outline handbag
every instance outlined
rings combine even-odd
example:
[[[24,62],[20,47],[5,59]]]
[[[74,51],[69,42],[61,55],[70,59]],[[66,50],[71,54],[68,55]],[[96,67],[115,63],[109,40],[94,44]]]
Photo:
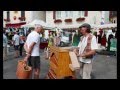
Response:
[[[18,61],[18,62],[16,74],[17,78],[20,79],[30,79],[30,77],[32,73],[32,68],[26,64],[24,60],[22,60]]]

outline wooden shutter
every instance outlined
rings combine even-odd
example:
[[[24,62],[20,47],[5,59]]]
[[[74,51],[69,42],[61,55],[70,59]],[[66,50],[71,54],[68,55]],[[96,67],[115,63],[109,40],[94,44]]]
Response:
[[[88,16],[88,11],[85,11],[85,16],[84,14],[85,17]]]
[[[53,19],[56,19],[56,11],[53,11]]]

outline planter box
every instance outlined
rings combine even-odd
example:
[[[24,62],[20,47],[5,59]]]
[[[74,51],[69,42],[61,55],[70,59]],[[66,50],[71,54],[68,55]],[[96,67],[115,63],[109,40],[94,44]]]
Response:
[[[10,22],[10,19],[3,19],[5,20],[3,21]]]
[[[76,21],[79,22],[84,21],[86,19],[84,18],[77,18]]]
[[[19,17],[18,19],[22,21],[25,21],[26,18],[24,17]]]
[[[62,23],[62,20],[60,19],[58,19],[53,22],[55,23]]]
[[[72,22],[72,19],[65,19],[65,23],[66,21],[67,23]]]

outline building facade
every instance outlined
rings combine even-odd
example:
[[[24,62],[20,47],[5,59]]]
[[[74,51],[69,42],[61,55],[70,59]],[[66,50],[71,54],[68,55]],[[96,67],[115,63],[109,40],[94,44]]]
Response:
[[[117,23],[117,11],[110,11],[109,18],[110,22],[113,23]]]
[[[80,25],[84,23],[88,23],[92,25],[99,25],[101,24],[102,12],[100,11],[46,11],[46,22],[52,24],[53,26],[58,27],[64,29],[75,29],[79,27]]]
[[[45,11],[3,11],[3,27],[20,27],[22,25],[29,23],[34,20],[37,19],[39,19],[45,21],[46,20],[46,16]]]
[[[22,25],[27,24],[36,19],[39,19],[44,21],[54,27],[58,27],[64,29],[74,29],[78,28],[81,24],[86,23],[90,23],[88,24],[94,25],[107,24],[111,22],[112,23],[117,23],[117,16],[115,16],[115,11],[113,14],[112,11],[3,11],[3,27],[20,27]]]

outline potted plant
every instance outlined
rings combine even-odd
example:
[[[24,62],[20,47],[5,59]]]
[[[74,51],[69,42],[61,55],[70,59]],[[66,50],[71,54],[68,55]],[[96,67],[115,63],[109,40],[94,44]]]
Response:
[[[72,22],[72,19],[68,18],[70,19],[65,19],[65,22]]]
[[[4,21],[7,21],[7,19],[4,19]]]
[[[14,16],[13,19],[16,20],[16,16]]]
[[[81,17],[76,19],[77,22],[84,21],[85,20],[84,16],[82,19]]]
[[[9,19],[4,19],[4,21],[9,22],[11,20]]]
[[[18,19],[22,21],[26,19],[25,17],[19,17]]]
[[[63,21],[60,19],[58,19],[53,22],[55,23],[61,23]]]

